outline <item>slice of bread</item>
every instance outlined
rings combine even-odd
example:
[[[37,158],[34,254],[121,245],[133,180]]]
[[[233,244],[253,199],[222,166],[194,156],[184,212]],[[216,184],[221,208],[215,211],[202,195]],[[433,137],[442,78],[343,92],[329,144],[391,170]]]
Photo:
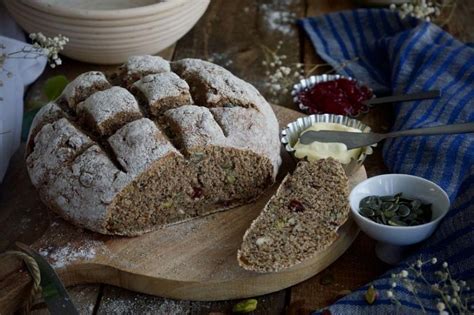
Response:
[[[330,158],[313,162],[300,161],[292,175],[288,174],[273,197],[269,201],[262,212],[252,223],[243,238],[243,242],[237,256],[240,266],[247,270],[262,272],[276,272],[290,267],[316,255],[331,245],[338,236],[337,229],[347,220],[349,212],[348,195],[348,180],[340,163]]]

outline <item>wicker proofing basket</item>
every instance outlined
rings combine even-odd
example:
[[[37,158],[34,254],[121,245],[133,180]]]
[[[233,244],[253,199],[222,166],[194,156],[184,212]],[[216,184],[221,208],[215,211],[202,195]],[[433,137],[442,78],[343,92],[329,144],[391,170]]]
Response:
[[[53,6],[40,1],[28,0],[4,0],[6,7],[23,29],[28,32],[41,32],[49,37],[59,34],[67,36],[70,40],[62,54],[76,60],[99,64],[117,64],[126,61],[129,56],[133,55],[154,54],[170,46],[187,33],[196,23],[206,10],[211,0],[173,0],[135,8],[115,10],[89,10],[69,8],[60,6]]]

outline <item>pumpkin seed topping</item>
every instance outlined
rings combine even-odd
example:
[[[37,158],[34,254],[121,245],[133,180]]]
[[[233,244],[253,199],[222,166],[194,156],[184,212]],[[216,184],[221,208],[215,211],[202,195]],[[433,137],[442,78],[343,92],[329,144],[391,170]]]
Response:
[[[362,199],[359,204],[359,213],[363,216],[377,223],[394,226],[412,226],[427,223],[432,220],[432,213],[431,204],[425,204],[421,201],[417,199],[404,198],[401,192],[392,196],[369,196]]]

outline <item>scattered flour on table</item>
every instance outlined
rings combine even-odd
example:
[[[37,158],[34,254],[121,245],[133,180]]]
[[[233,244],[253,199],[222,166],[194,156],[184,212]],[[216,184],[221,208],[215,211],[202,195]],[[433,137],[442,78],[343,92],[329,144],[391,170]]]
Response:
[[[263,4],[259,7],[262,13],[265,21],[267,25],[270,30],[275,30],[287,35],[293,33],[295,29],[294,23],[296,19],[296,14],[293,12],[288,12],[288,11],[272,9],[270,5],[266,4]]]
[[[101,303],[99,311],[100,314],[130,314],[134,313],[145,314],[163,315],[174,314],[189,314],[191,307],[192,302],[184,301],[177,301],[150,296],[142,294],[138,294],[134,297],[122,297],[120,296],[104,297]]]
[[[104,243],[99,241],[88,241],[82,244],[74,245],[68,242],[66,245],[58,248],[49,247],[40,249],[39,254],[49,259],[49,261],[54,268],[62,268],[73,262],[80,260],[90,260],[96,257],[99,251],[104,251]]]

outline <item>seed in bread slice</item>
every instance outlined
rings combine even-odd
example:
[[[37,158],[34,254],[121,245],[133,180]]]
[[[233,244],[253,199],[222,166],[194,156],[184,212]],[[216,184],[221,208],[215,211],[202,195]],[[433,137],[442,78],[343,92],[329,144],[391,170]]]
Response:
[[[254,220],[244,236],[241,248],[238,252],[239,265],[247,270],[262,272],[276,272],[293,266],[316,255],[331,245],[338,236],[336,231],[347,219],[349,213],[348,198],[348,180],[340,163],[330,158],[313,162],[300,161],[292,175],[287,175],[275,194],[269,201],[260,215]]]

